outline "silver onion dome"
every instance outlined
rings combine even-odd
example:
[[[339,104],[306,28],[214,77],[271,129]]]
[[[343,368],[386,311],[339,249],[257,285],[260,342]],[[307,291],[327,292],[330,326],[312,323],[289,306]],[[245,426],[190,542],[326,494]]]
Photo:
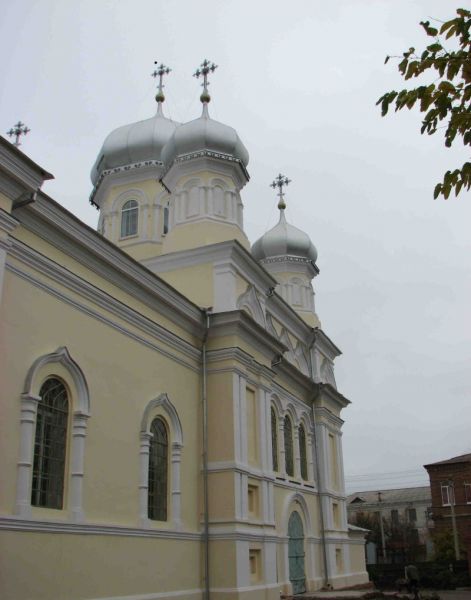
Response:
[[[182,125],[176,129],[163,149],[161,156],[166,167],[170,167],[172,163],[177,157],[203,151],[208,151],[224,155],[229,158],[238,160],[246,167],[249,161],[249,153],[233,128],[210,118],[207,109],[207,103],[203,104],[203,113],[200,117]]]
[[[101,173],[106,170],[150,160],[162,161],[161,156],[162,149],[177,128],[180,124],[167,118],[163,115],[160,101],[158,107],[156,115],[151,118],[119,127],[110,133],[105,140],[91,172],[92,183],[96,185]]]
[[[318,255],[317,250],[307,234],[299,229],[287,223],[283,208],[280,211],[280,218],[278,224],[266,233],[253,244],[251,251],[254,258],[259,261],[277,257],[294,257],[306,259],[315,263]]]

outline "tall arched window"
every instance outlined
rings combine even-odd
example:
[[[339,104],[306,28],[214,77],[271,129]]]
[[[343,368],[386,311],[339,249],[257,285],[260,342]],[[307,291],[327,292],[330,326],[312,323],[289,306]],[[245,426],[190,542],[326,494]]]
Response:
[[[167,521],[167,501],[168,479],[168,437],[167,428],[162,418],[158,417],[152,421],[150,429],[152,436],[150,441],[149,456],[148,489],[148,518],[153,520],[162,521]]]
[[[271,406],[271,430],[272,452],[272,463],[274,471],[278,471],[278,437],[277,433],[278,423],[276,414],[275,409]]]
[[[298,431],[299,446],[300,464],[301,476],[303,480],[308,480],[307,467],[306,441],[305,429],[303,425],[301,424]]]
[[[293,446],[293,437],[291,420],[289,416],[287,415],[284,420],[284,434],[285,456],[285,467],[287,475],[294,476]]]
[[[168,203],[163,209],[163,234],[167,234],[169,230],[169,208]]]
[[[36,422],[32,484],[31,505],[59,509],[63,508],[64,482],[67,432],[68,416],[69,409],[67,391],[63,383],[58,378],[48,378],[40,389],[39,395],[41,399],[38,404]]]
[[[138,231],[138,211],[139,213],[138,202],[135,200],[129,200],[125,202],[121,210],[121,238],[136,235]]]

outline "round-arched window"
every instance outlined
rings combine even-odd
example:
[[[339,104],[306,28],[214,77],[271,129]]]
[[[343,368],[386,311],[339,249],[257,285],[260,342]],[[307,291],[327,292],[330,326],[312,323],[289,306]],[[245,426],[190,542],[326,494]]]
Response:
[[[121,210],[121,238],[137,235],[138,229],[138,220],[139,206],[137,201],[132,199],[125,202]]]

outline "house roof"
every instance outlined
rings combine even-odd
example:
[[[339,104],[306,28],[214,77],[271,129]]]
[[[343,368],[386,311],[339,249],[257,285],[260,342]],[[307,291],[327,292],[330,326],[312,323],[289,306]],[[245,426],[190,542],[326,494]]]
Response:
[[[431,493],[429,485],[420,487],[404,488],[398,489],[361,491],[350,494],[347,498],[347,505],[355,504],[359,506],[363,504],[369,504],[409,502],[431,502]],[[379,493],[381,499],[379,501]]]
[[[452,458],[437,462],[424,465],[425,468],[432,466],[445,464],[456,463],[471,462],[471,453],[467,453],[467,454],[460,455]]]

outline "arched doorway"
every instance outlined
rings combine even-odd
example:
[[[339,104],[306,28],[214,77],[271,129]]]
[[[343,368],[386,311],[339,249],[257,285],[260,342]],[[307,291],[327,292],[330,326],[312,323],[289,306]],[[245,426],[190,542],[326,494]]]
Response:
[[[293,590],[293,594],[299,594],[306,591],[305,581],[304,544],[304,533],[302,520],[298,512],[293,511],[290,516],[288,524],[288,535],[289,539],[288,546],[289,568],[289,578],[292,584]]]

